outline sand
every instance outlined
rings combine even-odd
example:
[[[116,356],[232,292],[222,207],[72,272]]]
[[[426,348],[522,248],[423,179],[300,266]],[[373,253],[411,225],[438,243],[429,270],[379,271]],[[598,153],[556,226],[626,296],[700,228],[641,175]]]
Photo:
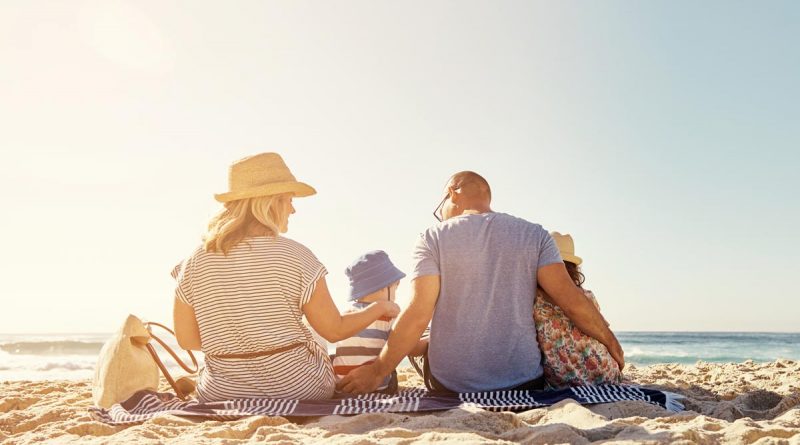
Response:
[[[476,409],[460,409],[430,414],[369,414],[350,417],[334,416],[307,419],[298,424],[281,417],[252,417],[227,422],[191,420],[169,415],[131,427],[113,427],[92,420],[87,410],[91,403],[91,387],[89,381],[0,382],[0,444],[53,443],[213,443],[236,444],[249,442],[363,444],[375,443],[402,444],[421,442],[496,443],[667,443],[800,444],[800,362],[781,360],[762,364],[747,362],[735,364],[658,365],[626,368],[626,381],[685,394],[686,411],[676,414],[643,402],[620,402],[585,407],[568,400],[551,407],[516,413],[494,413]],[[400,371],[401,385],[414,386],[422,383],[411,370]]]

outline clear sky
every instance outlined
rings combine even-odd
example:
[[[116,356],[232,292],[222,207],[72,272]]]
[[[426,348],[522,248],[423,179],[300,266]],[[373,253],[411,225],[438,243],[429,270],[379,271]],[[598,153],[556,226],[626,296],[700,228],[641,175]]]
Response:
[[[338,303],[345,301],[344,268],[361,252],[384,248],[402,270],[410,271],[410,254],[417,235],[434,222],[432,214],[449,174],[470,168],[484,175],[494,188],[494,208],[573,235],[588,280],[614,330],[689,330],[800,331],[800,298],[795,281],[800,267],[800,179],[800,2],[679,1],[530,2],[420,1],[269,2],[61,1],[12,0],[0,3],[0,188],[3,255],[0,259],[0,332],[108,332],[117,328],[129,312],[154,320],[170,320],[174,287],[168,271],[198,244],[208,218],[219,208],[212,195],[225,190],[229,162],[262,151],[279,151],[298,178],[316,186],[318,195],[296,201],[288,236],[307,245],[330,270],[329,285]]]

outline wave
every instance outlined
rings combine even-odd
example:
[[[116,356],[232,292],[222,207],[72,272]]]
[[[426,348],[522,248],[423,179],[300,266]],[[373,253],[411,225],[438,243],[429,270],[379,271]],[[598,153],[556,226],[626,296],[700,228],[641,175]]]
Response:
[[[660,351],[644,350],[638,347],[632,347],[634,348],[625,349],[625,354],[626,358],[631,357],[664,357],[668,356],[673,357],[689,357],[691,354],[687,352],[677,351]]]
[[[624,348],[625,352],[625,358],[627,362],[639,365],[645,365],[667,363],[694,364],[699,361],[714,363],[742,362],[748,360],[759,362],[769,362],[781,358],[790,358],[794,356],[790,351],[783,351],[748,348],[691,348],[682,350],[678,348],[667,348],[649,349],[637,347]]]
[[[715,363],[740,363],[749,360],[760,363],[764,363],[774,361],[774,359],[770,359],[750,357],[734,356],[709,356],[687,355],[660,355],[658,356],[642,356],[629,358],[626,356],[626,363],[642,366],[657,364],[676,363],[686,365],[693,365],[698,362]]]
[[[94,363],[65,362],[50,362],[41,366],[36,369],[38,371],[67,370],[69,371],[90,370],[94,370]]]
[[[25,341],[0,344],[0,350],[15,355],[97,355],[103,346],[102,342],[80,341],[75,341],[68,340],[64,341]]]

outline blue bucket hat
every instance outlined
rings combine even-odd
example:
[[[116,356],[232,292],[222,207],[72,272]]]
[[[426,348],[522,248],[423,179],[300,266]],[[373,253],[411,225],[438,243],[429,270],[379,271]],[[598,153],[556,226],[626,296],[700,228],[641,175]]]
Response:
[[[361,298],[388,286],[406,276],[403,272],[396,268],[384,251],[378,250],[365,253],[356,259],[351,265],[346,268],[345,273],[349,279],[350,283],[350,290],[349,301],[357,300]]]

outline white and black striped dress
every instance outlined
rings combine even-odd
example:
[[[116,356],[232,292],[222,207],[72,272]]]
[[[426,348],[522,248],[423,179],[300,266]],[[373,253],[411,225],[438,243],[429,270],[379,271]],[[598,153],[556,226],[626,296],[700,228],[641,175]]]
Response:
[[[243,398],[322,399],[333,396],[335,383],[330,359],[302,321],[302,306],[309,301],[316,281],[328,272],[308,248],[297,242],[284,237],[254,237],[245,240],[230,250],[227,256],[220,253],[208,253],[201,247],[174,269],[173,274],[177,281],[176,297],[193,307],[199,327],[202,352],[206,354],[206,363],[199,376],[197,388],[198,400],[215,401]],[[294,344],[302,341],[303,346],[275,354],[253,358],[219,358],[214,356],[268,351]]]

